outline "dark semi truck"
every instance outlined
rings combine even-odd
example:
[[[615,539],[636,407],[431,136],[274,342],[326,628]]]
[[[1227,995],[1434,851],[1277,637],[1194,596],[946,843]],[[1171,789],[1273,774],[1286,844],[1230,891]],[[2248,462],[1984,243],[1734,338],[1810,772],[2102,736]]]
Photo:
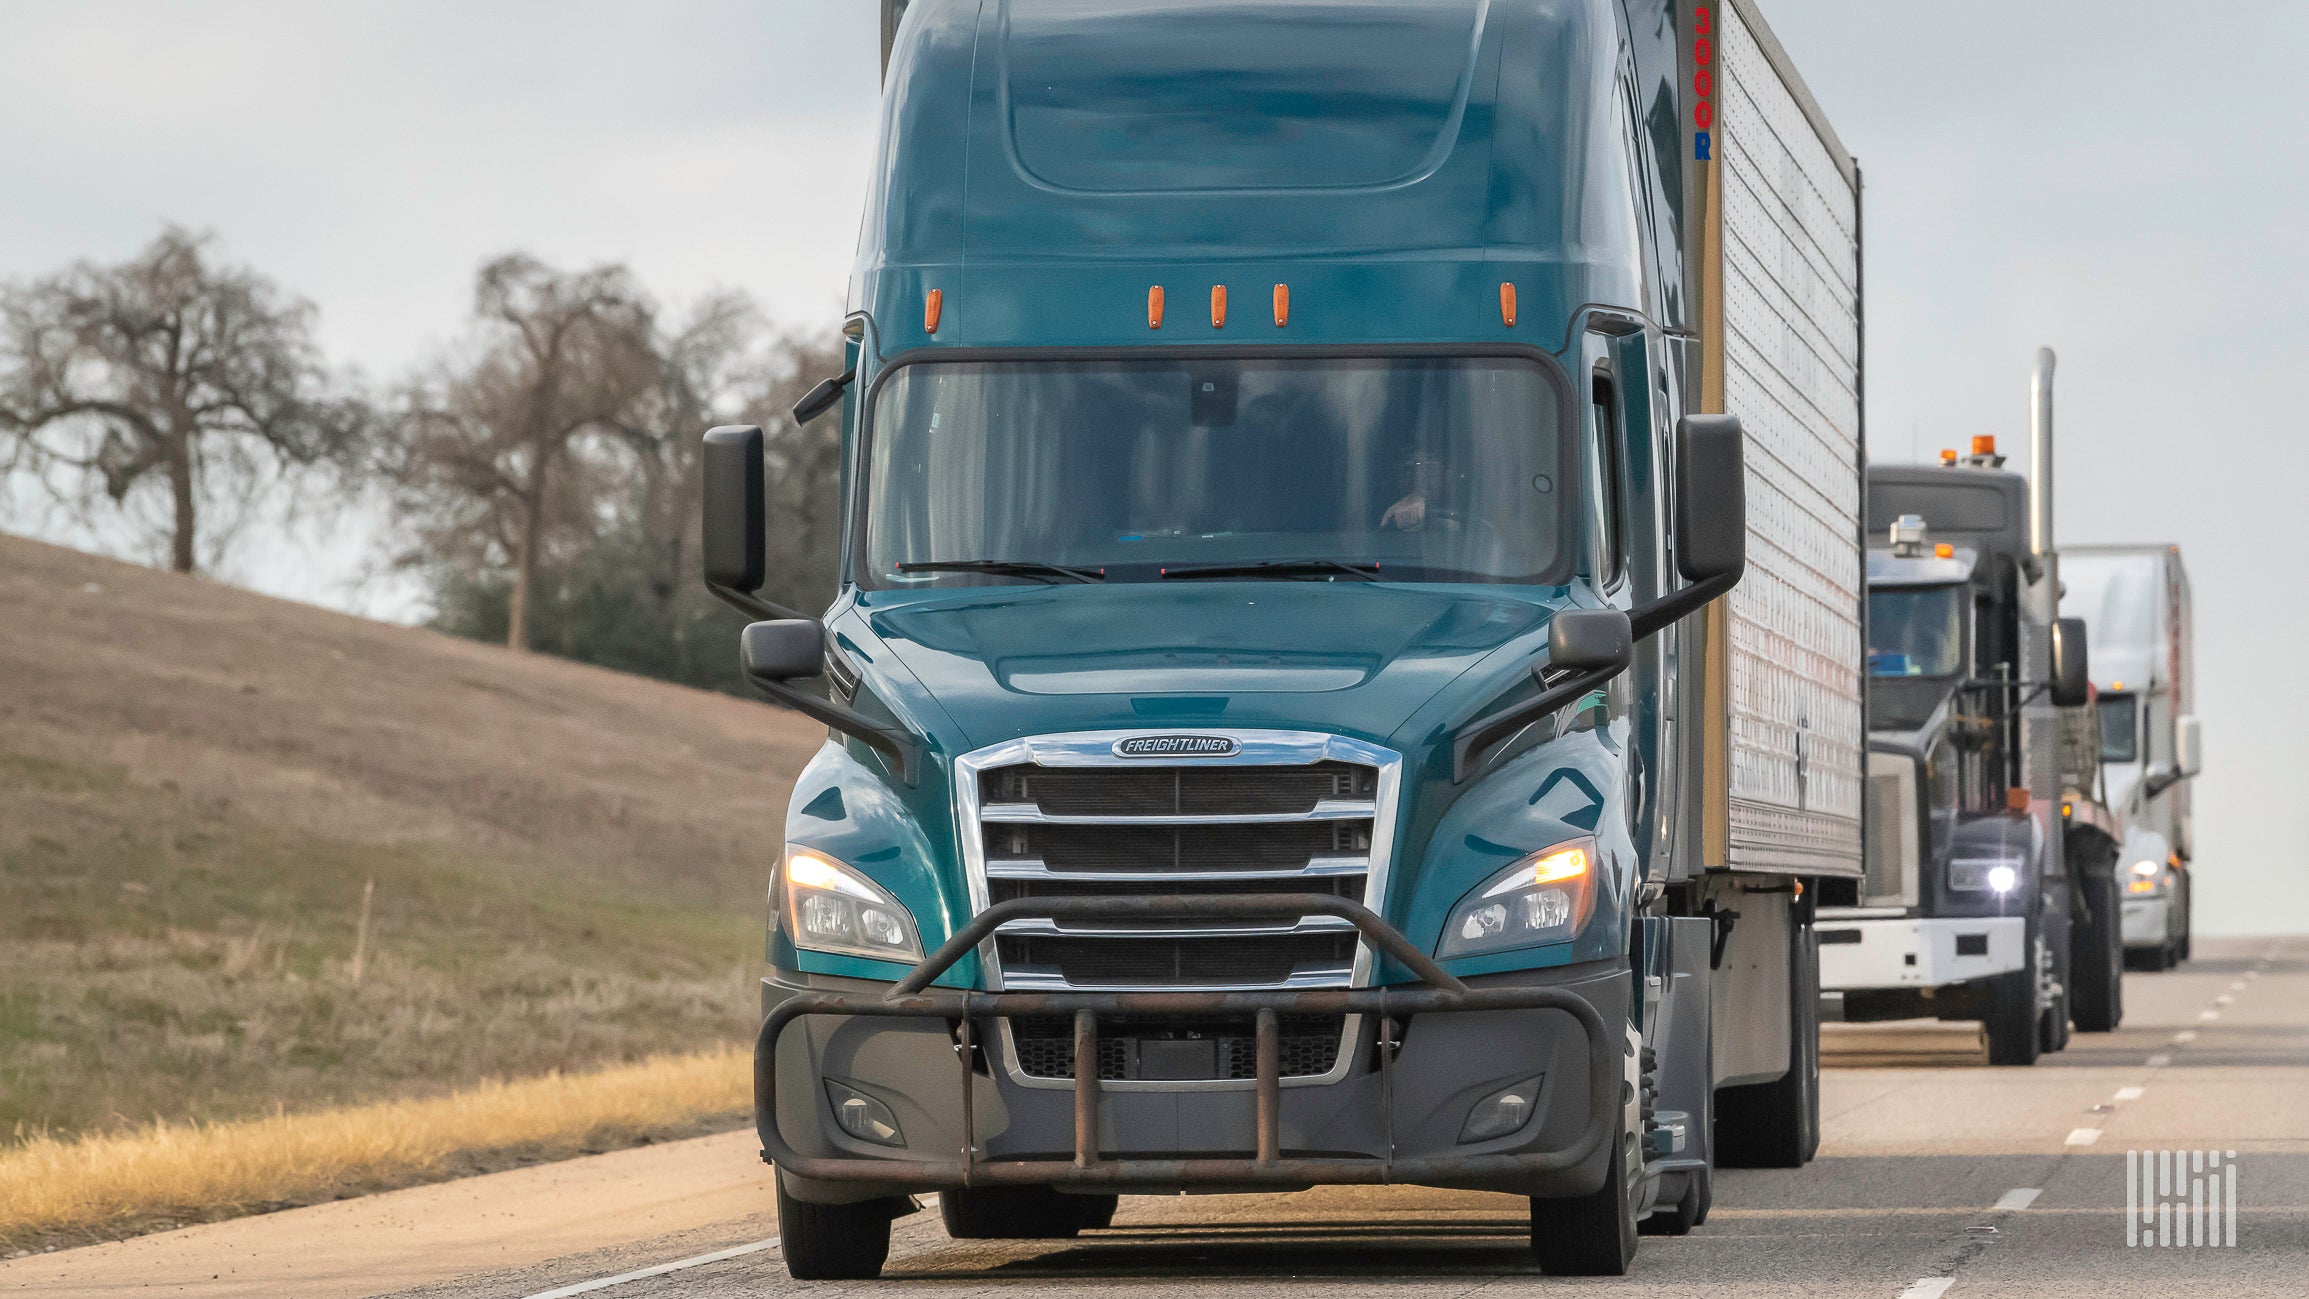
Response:
[[[1848,1021],[1935,1018],[1983,1022],[1992,1063],[2024,1066],[2065,1045],[2071,1029],[2112,1030],[2122,1017],[2122,893],[2115,869],[2123,827],[2101,799],[2099,714],[2090,706],[2085,623],[2058,616],[2059,554],[2052,544],[2051,352],[2040,353],[2031,478],[2005,468],[1993,437],[1976,438],[1969,457],[1946,451],[1939,466],[1871,465],[1868,470],[1869,724],[1867,869],[1863,878],[1824,885],[1820,911],[1821,979]]]

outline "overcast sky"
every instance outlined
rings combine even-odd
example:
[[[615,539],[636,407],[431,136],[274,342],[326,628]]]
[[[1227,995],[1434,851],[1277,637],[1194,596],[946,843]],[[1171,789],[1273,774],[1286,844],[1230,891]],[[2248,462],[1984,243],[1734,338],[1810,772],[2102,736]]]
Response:
[[[2213,930],[2309,929],[2309,688],[2298,668],[2309,631],[2292,532],[2309,466],[2294,407],[2309,350],[2309,263],[2298,63],[2309,48],[2309,5],[2212,0],[2185,6],[2135,0],[1936,0],[1929,4],[1762,0],[1763,9],[1867,174],[1868,428],[1876,457],[1900,461],[1991,432],[2016,451],[2025,445],[2028,368],[2039,343],[2059,349],[2060,533],[2064,541],[2177,541],[2195,579],[2209,771],[2198,793],[2202,919]],[[692,4],[0,3],[0,279],[43,273],[77,257],[126,258],[170,220],[216,233],[219,249],[317,302],[329,354],[378,378],[394,375],[456,334],[481,260],[517,247],[568,265],[623,260],[674,303],[723,285],[751,289],[784,327],[836,328],[866,175],[878,86],[872,0],[752,0]],[[241,562],[240,576],[277,592],[344,602],[363,539],[340,535]]]

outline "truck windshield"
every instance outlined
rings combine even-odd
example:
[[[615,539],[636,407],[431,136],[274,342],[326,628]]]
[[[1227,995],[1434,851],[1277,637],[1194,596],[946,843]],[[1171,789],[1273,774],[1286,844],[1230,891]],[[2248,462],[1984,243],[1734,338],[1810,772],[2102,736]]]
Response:
[[[1148,581],[1203,575],[1308,580],[1561,584],[1568,579],[1578,511],[1564,389],[1552,369],[1533,359],[1396,357],[1312,359],[1201,358],[922,362],[894,370],[874,394],[858,583],[871,589],[1067,580]]]
[[[1962,670],[1961,588],[1957,587],[1879,588],[1869,594],[1869,672],[1872,677],[1941,677],[1953,675]]]
[[[2138,760],[2138,736],[2139,710],[2135,696],[2128,693],[2101,694],[2098,701],[2101,741],[2101,759],[2106,762],[2128,763]]]

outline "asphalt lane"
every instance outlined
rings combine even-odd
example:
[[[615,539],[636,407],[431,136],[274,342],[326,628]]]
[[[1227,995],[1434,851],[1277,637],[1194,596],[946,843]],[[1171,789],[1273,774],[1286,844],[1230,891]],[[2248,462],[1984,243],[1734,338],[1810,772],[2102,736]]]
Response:
[[[1659,1296],[2130,1296],[2302,1296],[2309,1284],[2309,939],[2200,941],[2198,959],[2174,973],[2128,976],[2126,1025],[2114,1034],[2083,1036],[2033,1069],[1939,1068],[1833,1070],[1824,1076],[1824,1155],[1803,1171],[1722,1171],[1711,1220],[1687,1238],[1645,1238],[1631,1278],[1575,1281],[1540,1276],[1526,1254],[1527,1206],[1508,1197],[1389,1188],[1339,1188],[1292,1195],[1127,1198],[1113,1228],[1069,1242],[958,1242],[947,1240],[933,1210],[901,1221],[881,1283],[796,1283],[786,1277],[767,1214],[708,1231],[400,1292],[405,1298],[522,1299],[558,1290],[621,1299],[711,1299],[846,1291],[901,1292],[936,1299],[1026,1290],[1053,1299],[1383,1291],[1398,1296],[1505,1295],[1573,1287],[1636,1290]],[[2236,1246],[2127,1245],[2127,1151],[2234,1151]],[[582,1291],[625,1272],[678,1265],[733,1249],[747,1251]]]

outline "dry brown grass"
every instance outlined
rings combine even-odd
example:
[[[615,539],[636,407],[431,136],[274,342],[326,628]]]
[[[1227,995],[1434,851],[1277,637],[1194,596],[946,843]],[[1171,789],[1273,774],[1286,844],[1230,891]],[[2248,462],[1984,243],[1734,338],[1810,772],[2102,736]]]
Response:
[[[578,1071],[749,1040],[756,1017],[763,895],[792,774],[823,741],[823,729],[761,704],[264,598],[247,592],[0,535],[0,1153],[18,1142],[250,1119],[273,1113],[445,1094],[489,1078]],[[377,882],[364,979],[351,980],[357,915],[367,880]]]
[[[600,1071],[491,1082],[453,1094],[219,1124],[153,1124],[133,1132],[68,1140],[40,1137],[0,1152],[0,1256],[39,1245],[114,1237],[158,1225],[319,1201],[439,1177],[491,1152],[551,1157],[730,1117],[745,1109],[750,1093],[750,1055],[734,1047],[660,1058]]]

